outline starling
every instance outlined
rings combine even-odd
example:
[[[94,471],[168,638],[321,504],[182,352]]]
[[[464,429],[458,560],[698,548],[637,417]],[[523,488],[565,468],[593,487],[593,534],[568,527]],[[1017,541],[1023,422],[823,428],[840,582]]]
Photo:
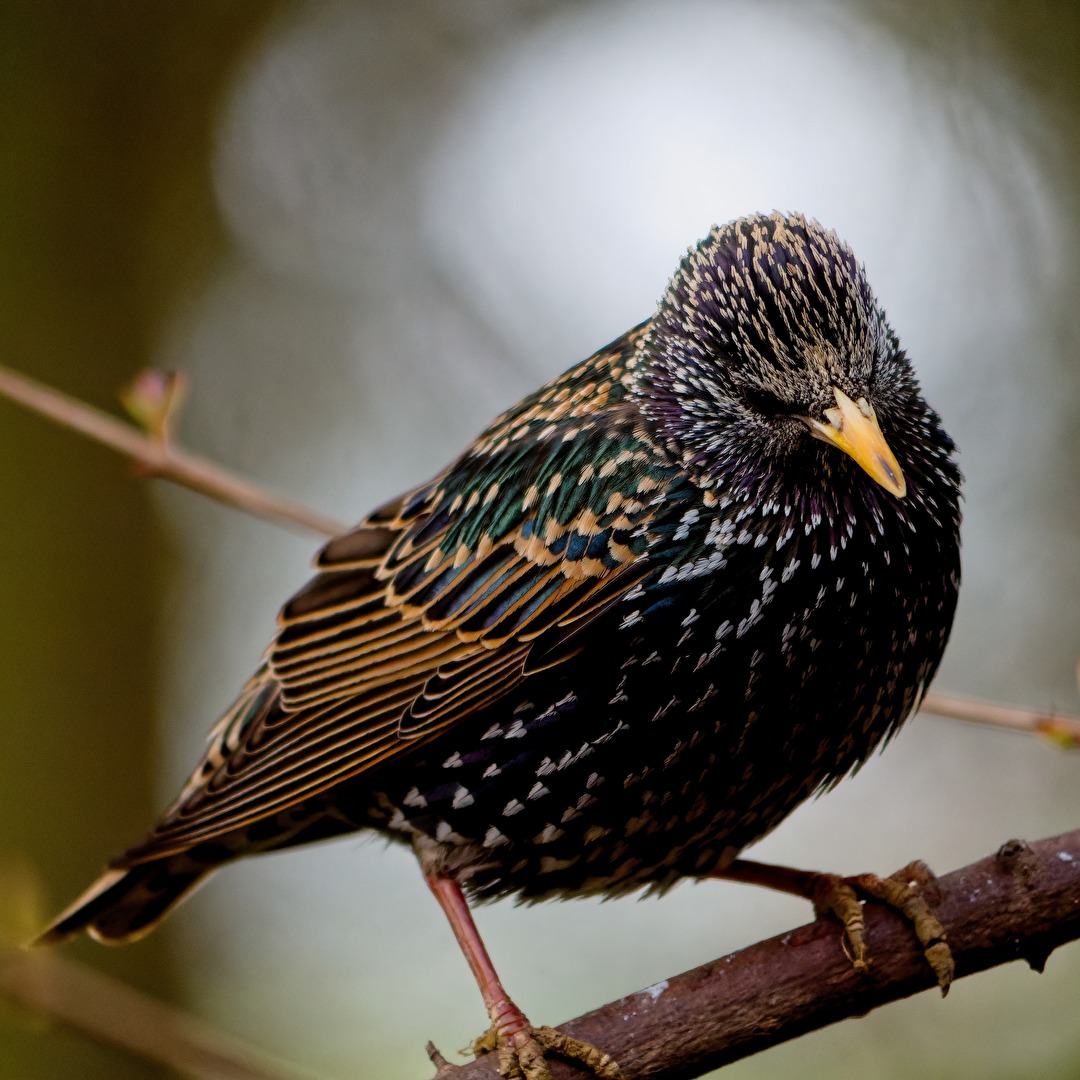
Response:
[[[453,464],[322,548],[314,578],[286,603],[265,661],[215,728],[203,760],[159,823],[41,936],[53,942],[85,930],[104,943],[132,940],[147,932],[208,873],[234,858],[371,828],[411,846],[477,977],[493,1028],[478,1045],[498,1050],[503,1075],[546,1078],[545,1051],[577,1056],[601,1076],[621,1075],[604,1053],[528,1022],[503,989],[472,921],[466,900],[558,898],[662,890],[687,877],[730,876],[810,894],[824,877],[762,867],[736,858],[805,800],[858,768],[915,710],[937,667],[952,623],[959,581],[959,479],[952,442],[921,395],[912,369],[850,248],[814,220],[773,212],[718,226],[684,257],[653,317],[503,413]]]

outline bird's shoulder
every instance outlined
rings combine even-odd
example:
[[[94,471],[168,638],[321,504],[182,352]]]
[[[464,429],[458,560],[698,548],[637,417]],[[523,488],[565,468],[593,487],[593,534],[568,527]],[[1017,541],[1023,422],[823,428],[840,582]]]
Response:
[[[289,667],[283,658],[295,648],[302,625],[340,619],[341,608],[375,597],[389,610],[429,632],[452,630],[465,640],[483,638],[489,647],[522,632],[534,619],[545,624],[546,598],[597,583],[645,556],[651,540],[650,525],[680,482],[680,469],[663,448],[649,438],[623,380],[644,324],[558,377],[499,416],[453,463],[429,481],[373,512],[354,529],[329,542],[316,557],[317,576],[286,604],[270,664],[281,673]],[[524,609],[508,601],[531,594]]]
[[[646,433],[622,379],[643,330],[640,326],[501,415],[439,475],[370,514],[356,528],[326,544],[316,559],[317,574],[281,608],[279,629],[262,666],[214,730],[204,760],[153,834],[125,858],[141,859],[212,838],[278,811],[412,749],[506,695],[538,668],[549,669],[581,650],[583,631],[657,569],[649,557],[658,535],[672,535],[673,512],[687,496],[681,469]]]

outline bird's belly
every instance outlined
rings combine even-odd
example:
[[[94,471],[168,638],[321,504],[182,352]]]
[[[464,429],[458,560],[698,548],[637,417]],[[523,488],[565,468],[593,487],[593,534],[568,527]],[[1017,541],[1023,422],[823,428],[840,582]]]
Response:
[[[743,847],[766,834],[807,797],[857,766],[906,715],[940,655],[939,635],[912,635],[914,605],[897,603],[852,604],[844,597],[805,608],[789,604],[791,618],[761,619],[742,624],[676,610],[659,633],[613,635],[612,644],[562,671],[557,682],[535,681],[507,705],[490,710],[438,741],[429,752],[386,777],[369,807],[369,822],[416,841],[433,865],[451,870],[479,897],[615,894],[721,869]]]

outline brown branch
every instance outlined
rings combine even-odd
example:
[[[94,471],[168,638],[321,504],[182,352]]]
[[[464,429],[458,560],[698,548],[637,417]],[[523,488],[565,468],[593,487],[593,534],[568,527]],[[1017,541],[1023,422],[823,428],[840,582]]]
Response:
[[[0,394],[53,421],[110,447],[129,457],[148,473],[192,489],[218,501],[264,519],[294,527],[298,526],[325,536],[334,536],[346,531],[346,526],[278,496],[201,458],[183,451],[163,439],[147,433],[100,410],[0,365]]]
[[[289,1067],[168,1005],[82,965],[45,953],[24,954],[0,952],[0,996],[51,1020],[58,1021],[98,1041],[119,1047],[144,1059],[205,1080],[313,1080],[312,1074]]]
[[[1080,719],[1071,717],[1038,712],[1015,707],[1000,706],[932,692],[926,694],[921,709],[934,715],[1005,728],[1044,736],[1059,746],[1070,749],[1080,749]]]
[[[897,916],[877,905],[867,904],[866,921],[873,962],[867,974],[857,973],[842,951],[839,927],[830,921],[815,922],[710,963],[612,1003],[563,1025],[563,1030],[607,1050],[620,1064],[628,1080],[685,1080],[825,1026],[932,987],[935,981],[910,929]],[[1080,936],[1080,835],[1080,830],[1030,844],[1011,840],[993,855],[938,880],[935,908],[947,930],[959,978],[1020,958],[1040,972],[1052,950]],[[454,1080],[499,1080],[495,1062],[488,1056],[453,1072]],[[567,1063],[553,1059],[550,1064],[553,1080],[579,1080],[586,1075]]]

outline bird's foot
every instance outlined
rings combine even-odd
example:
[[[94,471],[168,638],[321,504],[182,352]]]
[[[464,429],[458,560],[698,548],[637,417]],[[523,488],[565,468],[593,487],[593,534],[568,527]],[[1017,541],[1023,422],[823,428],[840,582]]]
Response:
[[[550,1027],[534,1028],[521,1011],[511,1000],[498,977],[474,922],[459,882],[446,874],[432,873],[426,875],[427,883],[446,914],[480,987],[491,1023],[490,1029],[472,1045],[474,1055],[496,1053],[500,1075],[508,1080],[552,1080],[545,1056],[555,1054],[580,1064],[600,1080],[623,1080],[622,1071],[610,1056],[596,1047]],[[443,1064],[433,1058],[438,1068]]]
[[[860,895],[889,906],[910,923],[922,947],[927,961],[934,973],[943,995],[947,993],[954,975],[954,960],[947,942],[945,930],[925,896],[936,879],[924,862],[916,861],[883,879],[872,873],[846,877],[824,873],[814,875],[811,898],[819,914],[830,912],[843,924],[850,950],[850,957],[856,970],[865,971],[870,964],[865,937],[865,923]]]
[[[507,1080],[552,1080],[545,1057],[550,1053],[581,1064],[600,1080],[623,1080],[623,1074],[611,1056],[597,1047],[550,1027],[534,1028],[516,1007],[507,1002],[493,1018],[492,1026],[470,1048],[476,1056],[488,1053],[497,1053],[499,1074]]]
[[[954,963],[944,928],[932,909],[928,897],[933,892],[934,876],[924,863],[916,861],[884,879],[870,873],[844,878],[838,875],[737,859],[710,875],[777,890],[809,899],[819,914],[831,913],[843,924],[849,948],[849,955],[856,970],[865,971],[870,964],[865,935],[865,922],[860,896],[881,902],[894,909],[911,924],[944,995],[954,976]]]

